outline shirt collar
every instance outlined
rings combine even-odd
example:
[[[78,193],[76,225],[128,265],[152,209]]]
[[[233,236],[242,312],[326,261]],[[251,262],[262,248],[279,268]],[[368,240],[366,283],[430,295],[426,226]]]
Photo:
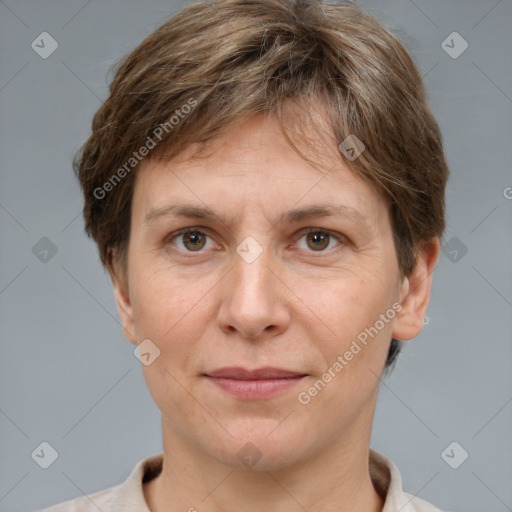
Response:
[[[116,487],[116,491],[112,498],[112,511],[117,512],[125,512],[130,509],[139,512],[150,512],[144,497],[143,488],[144,483],[156,477],[161,472],[163,463],[163,453],[158,453],[139,461],[125,481]],[[403,492],[401,475],[396,465],[388,458],[370,447],[369,466],[370,476],[376,490],[385,500],[382,512],[395,512],[407,506],[408,502]]]

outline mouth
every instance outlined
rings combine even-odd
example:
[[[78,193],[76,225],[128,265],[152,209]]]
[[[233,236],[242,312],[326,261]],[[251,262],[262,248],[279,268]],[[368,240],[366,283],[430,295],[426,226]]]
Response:
[[[246,399],[261,399],[271,397],[290,389],[300,382],[307,375],[303,373],[277,368],[267,367],[253,370],[249,370],[238,367],[232,367],[228,368],[223,368],[203,374],[208,380],[224,391],[239,398]]]

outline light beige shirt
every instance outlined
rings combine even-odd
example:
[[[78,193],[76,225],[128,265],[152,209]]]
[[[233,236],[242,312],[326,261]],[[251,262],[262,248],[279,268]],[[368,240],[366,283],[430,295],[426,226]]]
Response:
[[[121,484],[44,509],[39,512],[96,512],[100,511],[105,512],[150,512],[143,494],[143,483],[155,478],[162,470],[163,454],[161,453],[149,457],[138,462],[127,479]],[[391,460],[375,450],[370,449],[370,458],[369,463],[370,475],[375,488],[385,500],[382,512],[443,512],[428,502],[402,491],[402,481],[398,468]]]

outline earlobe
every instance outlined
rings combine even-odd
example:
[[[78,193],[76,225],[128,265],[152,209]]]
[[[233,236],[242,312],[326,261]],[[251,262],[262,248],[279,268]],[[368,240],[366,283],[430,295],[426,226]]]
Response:
[[[133,310],[130,298],[129,289],[126,280],[117,270],[117,265],[112,258],[108,265],[108,270],[112,281],[116,303],[124,334],[127,339],[134,344],[138,343],[135,333],[133,315]]]
[[[423,326],[423,322],[429,303],[432,281],[432,276],[440,251],[440,242],[438,237],[435,237],[422,245],[414,267],[410,275],[405,278],[400,289],[400,296],[402,308],[396,316],[393,324],[392,335],[393,338],[403,341],[409,340],[415,337],[420,333]]]

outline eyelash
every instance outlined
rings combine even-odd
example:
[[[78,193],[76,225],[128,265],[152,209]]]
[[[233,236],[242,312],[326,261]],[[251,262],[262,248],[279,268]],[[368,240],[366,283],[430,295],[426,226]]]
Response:
[[[294,243],[294,246],[301,239],[311,233],[320,233],[334,239],[338,241],[340,245],[336,248],[328,250],[317,251],[306,251],[314,255],[315,252],[319,255],[313,257],[321,257],[326,254],[331,255],[339,251],[345,246],[347,242],[346,238],[331,231],[320,228],[306,228],[300,231],[300,235]],[[193,227],[188,227],[173,233],[166,237],[163,243],[164,247],[175,239],[188,234],[197,233],[207,237],[211,239],[207,232],[199,228]],[[195,254],[202,255],[205,251],[201,250],[197,251],[183,251],[180,249],[176,249],[177,252],[189,254],[185,257],[196,257]]]

